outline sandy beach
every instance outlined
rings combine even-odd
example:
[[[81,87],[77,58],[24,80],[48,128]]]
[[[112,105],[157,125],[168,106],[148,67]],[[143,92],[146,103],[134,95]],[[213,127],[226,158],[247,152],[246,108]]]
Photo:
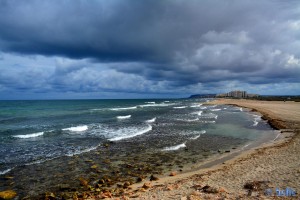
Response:
[[[299,158],[300,148],[300,102],[286,102],[245,100],[219,99],[208,103],[211,104],[225,104],[248,108],[261,114],[263,119],[268,120],[271,126],[279,130],[279,137],[271,143],[263,145],[259,147],[245,152],[228,161],[207,169],[203,169],[184,174],[177,174],[176,176],[163,178],[157,181],[143,183],[138,185],[133,185],[132,194],[130,191],[127,196],[131,199],[194,199],[265,199],[282,198],[287,195],[283,190],[296,193],[294,197],[285,197],[286,198],[298,199],[300,190],[300,162]],[[278,194],[283,195],[278,198]]]

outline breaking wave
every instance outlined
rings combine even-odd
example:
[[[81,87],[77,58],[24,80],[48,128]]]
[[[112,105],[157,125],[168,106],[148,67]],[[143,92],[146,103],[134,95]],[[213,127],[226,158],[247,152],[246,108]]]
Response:
[[[115,111],[128,110],[137,109],[137,106],[132,106],[134,107],[130,107],[116,108],[110,108],[109,110]]]
[[[14,137],[23,139],[30,138],[38,137],[43,135],[45,133],[43,132],[39,132],[35,133],[22,135],[16,135],[12,137]]]
[[[79,126],[67,128],[61,129],[64,131],[78,132],[82,132],[87,130],[88,128],[88,126],[86,125],[81,125],[83,126]]]
[[[149,120],[146,120],[146,123],[154,123],[156,121],[156,117],[153,118]]]
[[[150,125],[147,126],[149,127],[142,129],[135,128],[131,129],[127,128],[119,130],[116,130],[117,134],[115,137],[108,139],[111,141],[117,141],[119,140],[131,138],[136,136],[141,135],[148,132],[152,130],[152,126]]]
[[[167,147],[164,148],[163,151],[172,151],[177,150],[181,148],[185,148],[187,146],[185,145],[187,144],[183,143],[178,145]]]
[[[117,119],[127,119],[131,118],[131,115],[128,115],[124,116],[117,116]]]
[[[254,117],[253,126],[257,126],[259,122],[260,120],[261,122],[261,116],[258,115],[254,115]]]
[[[187,107],[188,106],[180,106],[176,107],[172,107],[175,109],[183,109]]]

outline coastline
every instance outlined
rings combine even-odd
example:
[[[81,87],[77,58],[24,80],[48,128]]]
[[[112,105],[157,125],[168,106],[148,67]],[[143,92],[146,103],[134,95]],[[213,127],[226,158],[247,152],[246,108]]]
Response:
[[[300,142],[300,103],[294,102],[278,102],[246,100],[222,99],[206,103],[215,105],[220,104],[225,105],[232,105],[250,109],[261,114],[263,119],[268,120],[268,123],[275,129],[279,130],[280,132],[273,142],[267,144],[263,144],[256,148],[245,151],[223,163],[219,163],[211,167],[193,171],[188,173],[180,174],[174,177],[166,177],[159,180],[152,184],[153,186],[149,191],[145,192],[141,184],[133,185],[133,189],[138,193],[133,193],[134,199],[209,199],[230,198],[250,199],[260,198],[262,199],[272,197],[264,195],[266,190],[272,191],[271,196],[275,197],[277,189],[285,190],[286,188],[290,188],[299,193],[300,189],[300,162],[298,157]],[[244,189],[247,183],[257,184],[256,188],[248,189]],[[205,186],[209,186],[210,189],[206,190]]]

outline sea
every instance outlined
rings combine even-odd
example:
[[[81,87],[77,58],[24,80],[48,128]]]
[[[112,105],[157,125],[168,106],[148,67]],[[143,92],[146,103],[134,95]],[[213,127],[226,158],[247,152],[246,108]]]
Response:
[[[162,175],[172,170],[188,171],[213,156],[223,155],[229,152],[237,152],[275,139],[278,135],[259,114],[243,108],[227,105],[211,105],[205,104],[214,99],[131,99],[127,100],[48,100],[0,101],[0,177],[13,176],[15,180],[12,187],[9,182],[0,179],[0,189],[14,188],[26,197],[30,192],[40,193],[51,188],[55,190],[55,185],[67,180],[74,181],[69,185],[74,185],[78,178],[85,177],[90,180],[97,176],[103,176],[115,171],[122,173],[124,166],[135,164],[140,166],[145,176],[156,173]],[[130,175],[126,170],[121,177],[125,180],[129,175],[131,182],[137,175]]]

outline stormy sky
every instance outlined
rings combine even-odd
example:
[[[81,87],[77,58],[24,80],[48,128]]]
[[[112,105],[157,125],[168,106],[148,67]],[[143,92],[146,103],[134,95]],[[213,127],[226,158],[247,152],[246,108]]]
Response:
[[[131,0],[29,0],[25,1],[13,0],[0,0],[0,99],[115,98],[144,98],[183,97],[199,93],[219,93],[237,89],[246,90],[251,93],[266,94],[300,95],[300,0],[294,0],[165,0],[145,0],[141,1]]]

